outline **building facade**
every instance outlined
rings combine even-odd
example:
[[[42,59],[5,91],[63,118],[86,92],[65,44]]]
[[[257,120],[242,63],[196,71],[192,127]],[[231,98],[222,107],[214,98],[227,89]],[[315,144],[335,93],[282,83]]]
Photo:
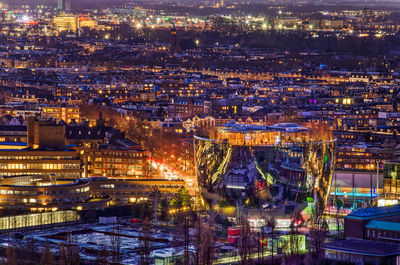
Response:
[[[318,137],[318,133],[307,127],[288,123],[269,126],[259,126],[239,124],[230,124],[211,130],[211,138],[195,136],[195,153],[198,181],[204,197],[210,200],[221,198],[230,202],[238,200],[252,200],[256,194],[265,192],[271,201],[288,200],[295,201],[299,194],[311,197],[315,200],[321,200],[326,204],[332,179],[334,155],[334,141],[328,136],[322,136]]]

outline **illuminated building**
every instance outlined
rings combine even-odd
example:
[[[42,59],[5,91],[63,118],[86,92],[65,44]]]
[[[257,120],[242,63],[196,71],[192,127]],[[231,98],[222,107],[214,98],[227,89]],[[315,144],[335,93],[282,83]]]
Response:
[[[0,128],[0,142],[27,142],[26,126],[16,125],[1,125]]]
[[[383,152],[379,152],[382,150],[372,150],[372,148],[368,148],[365,146],[346,146],[338,148],[336,156],[337,160],[336,168],[339,169],[344,169],[344,170],[348,169],[374,171],[376,171],[377,164],[378,160],[383,158]]]
[[[299,24],[299,19],[294,17],[285,17],[283,18],[277,18],[275,22],[275,24],[280,26],[280,27],[284,26],[285,27],[293,27],[298,24]]]
[[[58,121],[64,120],[66,123],[70,123],[73,119],[77,122],[79,121],[80,117],[79,107],[77,106],[71,106],[64,104],[63,104],[59,106],[46,106],[42,108],[42,116],[45,118],[53,118]]]
[[[328,128],[319,126],[303,126],[291,123],[278,124],[270,126],[240,125],[232,123],[210,130],[207,137],[195,136],[195,153],[198,181],[204,197],[210,200],[216,199],[231,202],[238,200],[245,201],[254,199],[256,194],[265,193],[266,197],[276,202],[281,201],[296,201],[299,196],[303,198],[310,197],[316,200],[321,200],[326,203],[332,179],[334,156],[334,148],[335,142],[332,138]]]
[[[199,115],[208,114],[210,110],[211,106],[211,102],[210,101],[188,98],[172,98],[168,106],[168,116],[171,118],[185,118],[192,117],[196,115]]]
[[[58,16],[60,17],[55,17],[53,18],[53,22],[57,31],[60,32],[66,32],[64,31],[71,32],[77,32],[78,24],[77,17],[75,16]]]
[[[121,178],[137,178],[146,176],[147,166],[147,160],[150,154],[148,150],[142,150],[140,146],[126,150],[120,149],[96,149],[84,150],[84,154],[82,156],[84,163],[84,172],[85,177],[99,176],[103,176]]]
[[[57,32],[73,32],[77,33],[80,28],[90,28],[92,29],[97,27],[98,25],[97,21],[94,20],[87,17],[81,17],[69,15],[65,15],[63,16],[58,16],[53,18],[53,22]]]
[[[98,25],[97,21],[93,20],[94,19],[90,19],[87,17],[79,17],[78,20],[80,29],[81,28],[90,28],[92,29],[97,27]]]
[[[0,177],[23,175],[49,175],[61,178],[79,179],[82,172],[80,155],[78,151],[66,148],[66,140],[65,125],[59,125],[47,120],[33,118],[29,116],[27,124],[27,147],[21,150],[9,149],[4,149],[0,150]]]
[[[46,226],[51,226],[58,223],[74,222],[79,221],[80,217],[77,211],[73,210],[64,210],[60,211],[54,211],[38,212],[20,215],[10,216],[4,217],[0,217],[0,230],[16,229],[20,228],[31,227],[42,228]]]
[[[82,179],[74,180],[63,180],[47,176],[31,175],[6,177],[1,180],[0,191],[0,206],[4,209],[15,209],[22,210],[41,211],[63,209],[75,209],[80,210],[94,208],[102,208],[106,206],[108,200],[91,200],[90,195],[90,181]]]
[[[212,101],[211,107],[211,111],[213,115],[238,115],[242,113],[242,103],[238,101],[234,101],[225,99],[219,99],[221,100],[216,100]]]
[[[162,195],[168,197],[177,192],[180,188],[184,187],[185,183],[183,180],[148,179],[114,179],[102,177],[94,177],[89,179],[90,181],[90,189],[91,197],[96,198],[110,198],[113,204],[119,204],[134,203],[153,199],[152,198],[152,194],[155,189],[158,189]]]
[[[138,203],[153,199],[152,195],[155,189],[159,191],[162,197],[171,197],[181,188],[185,186],[185,182],[181,180],[149,179],[112,179],[104,177],[96,177],[85,179],[80,179],[72,180],[42,175],[22,175],[18,176],[5,177],[0,182],[0,206],[3,209],[8,209],[36,211],[53,211],[65,209],[83,210],[95,208],[104,208],[108,203],[117,204]]]
[[[82,170],[81,167],[81,161],[78,152],[73,150],[47,151],[45,150],[0,150],[0,177],[19,175],[40,175],[44,174],[64,178],[76,179],[81,177]]]

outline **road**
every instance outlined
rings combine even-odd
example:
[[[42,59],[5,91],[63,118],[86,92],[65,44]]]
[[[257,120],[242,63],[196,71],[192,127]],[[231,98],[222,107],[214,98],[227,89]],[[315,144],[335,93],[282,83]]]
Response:
[[[151,157],[150,156],[149,160],[152,167],[160,171],[160,178],[172,180],[179,179],[184,180],[186,183],[186,188],[190,193],[195,194],[199,191],[197,183],[197,177],[188,175],[170,165],[169,165],[164,162]]]

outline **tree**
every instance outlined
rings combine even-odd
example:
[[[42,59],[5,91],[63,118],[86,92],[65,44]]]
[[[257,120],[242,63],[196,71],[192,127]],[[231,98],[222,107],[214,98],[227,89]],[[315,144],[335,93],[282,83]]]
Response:
[[[97,252],[95,264],[98,265],[107,265],[109,264],[108,259],[108,253],[107,248],[105,244],[101,244],[100,247],[100,248]]]
[[[114,228],[110,236],[111,250],[112,263],[120,263],[122,259],[123,254],[121,250],[121,233],[119,225],[115,228]]]
[[[194,226],[194,232],[192,241],[195,249],[195,265],[212,265],[214,257],[215,251],[215,246],[214,233],[212,228],[213,226],[213,220],[211,212],[208,221],[203,221],[199,215],[196,216],[196,220]]]
[[[176,215],[175,222],[176,220],[176,225],[173,237],[172,244],[175,250],[176,255],[181,252],[183,247],[183,264],[190,264],[190,255],[189,251],[190,241],[190,230],[193,226],[193,213],[190,211],[179,211]]]
[[[170,205],[171,203],[171,207],[177,209],[181,209],[184,207],[188,207],[190,208],[192,204],[192,198],[187,190],[183,187],[178,190],[178,191],[172,199]]]
[[[297,256],[299,253],[300,255],[300,239],[301,241],[300,235],[298,229],[297,221],[302,219],[302,217],[300,213],[296,212],[294,215],[294,217],[291,221],[290,227],[290,230],[288,234],[289,235],[289,239],[290,255],[293,256]]]
[[[139,251],[139,257],[140,257],[139,261],[139,265],[150,265],[152,264],[152,260],[151,253],[152,243],[151,234],[152,234],[150,221],[149,221],[147,217],[143,222],[142,225],[139,238],[140,242]]]
[[[15,250],[15,247],[13,246],[9,243],[7,249],[6,248],[7,265],[17,265],[17,258]]]
[[[271,238],[271,264],[275,263],[274,262],[274,237],[276,225],[276,220],[274,216],[270,216],[270,217],[266,219],[266,227],[270,230]]]
[[[251,251],[252,247],[252,236],[250,228],[248,221],[246,217],[242,216],[240,219],[240,236],[238,244],[238,251],[241,258],[241,264],[244,265],[250,264],[251,259],[250,258]]]
[[[311,252],[314,253],[315,259],[316,257],[316,261],[318,264],[323,255],[323,251],[322,246],[324,242],[329,229],[328,225],[326,221],[322,216],[323,208],[323,204],[322,200],[317,200],[314,208],[315,208],[311,216],[311,226],[310,230]]]
[[[151,193],[150,197],[153,198],[153,207],[154,223],[157,223],[158,219],[159,210],[160,210],[159,203],[160,205],[161,192],[158,187],[159,186],[154,186],[151,192]]]
[[[75,239],[72,237],[70,232],[68,232],[66,236],[66,238],[65,242],[61,245],[60,254],[60,265],[75,265],[80,263],[80,258],[79,247]]]
[[[288,242],[288,248],[290,256],[294,256],[294,255],[298,254],[298,243],[297,238],[296,240],[298,234],[296,230],[297,230],[293,224],[294,224],[292,221],[289,228],[290,230],[288,234],[289,239]]]
[[[163,198],[161,201],[160,206],[160,219],[163,221],[168,221],[169,219],[169,213],[168,215],[170,203],[167,198]]]
[[[287,236],[288,236],[288,240],[286,241],[285,239],[286,246],[284,247],[280,246],[287,251],[286,252],[285,254],[289,254],[289,257],[287,257],[288,261],[290,261],[290,264],[300,264],[302,259],[301,258],[300,253],[301,255],[300,248],[301,240],[302,240],[301,236],[298,231],[296,222],[298,219],[299,214],[294,214],[295,218],[292,219],[290,226],[290,230]]]
[[[38,250],[35,243],[33,239],[28,239],[25,244],[22,244],[17,247],[16,252],[18,264],[26,263],[26,261],[30,261],[39,259]]]
[[[55,263],[54,256],[50,248],[50,245],[47,241],[45,245],[45,246],[40,258],[40,264],[43,265],[54,265]]]
[[[340,229],[339,216],[339,212],[340,210],[343,206],[343,201],[337,198],[336,200],[335,198],[336,212],[336,216],[337,232],[337,237],[339,238]]]

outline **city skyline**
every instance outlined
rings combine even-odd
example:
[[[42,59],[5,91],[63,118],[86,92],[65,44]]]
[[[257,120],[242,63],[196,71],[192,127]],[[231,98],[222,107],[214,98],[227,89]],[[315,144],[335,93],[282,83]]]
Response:
[[[395,264],[400,258],[400,7],[396,1],[251,1],[218,0],[134,1],[89,0],[20,1],[0,5],[0,264],[55,265],[201,265],[224,264],[228,265]]]

